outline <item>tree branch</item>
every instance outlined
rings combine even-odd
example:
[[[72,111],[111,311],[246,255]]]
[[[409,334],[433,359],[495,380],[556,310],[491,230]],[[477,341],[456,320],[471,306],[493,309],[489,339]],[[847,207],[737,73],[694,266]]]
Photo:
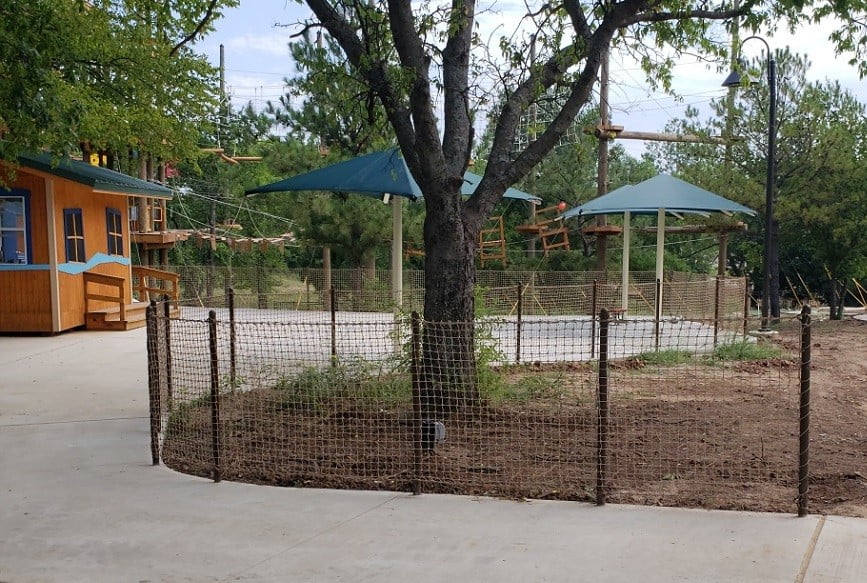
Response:
[[[443,53],[443,80],[445,89],[444,104],[444,120],[443,149],[448,173],[461,177],[469,160],[472,136],[469,97],[469,64],[475,8],[475,0],[453,0],[450,20],[452,33],[449,37]]]
[[[714,20],[722,20],[744,15],[749,13],[748,7],[741,7],[737,9],[716,11],[714,10],[687,10],[676,12],[646,12],[638,13],[624,20],[622,26],[627,26],[644,22],[659,22],[675,20],[695,19]]]
[[[218,0],[211,0],[205,14],[196,27],[193,32],[188,35],[179,42],[170,50],[169,55],[170,57],[175,55],[178,50],[196,37],[204,28],[211,19]]]

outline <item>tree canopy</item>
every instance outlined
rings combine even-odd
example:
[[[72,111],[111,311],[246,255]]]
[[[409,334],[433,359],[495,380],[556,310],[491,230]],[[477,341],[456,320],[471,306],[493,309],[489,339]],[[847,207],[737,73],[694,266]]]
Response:
[[[118,151],[141,150],[151,155],[170,159],[192,154],[201,127],[215,111],[218,97],[215,70],[190,47],[192,42],[210,30],[224,8],[237,5],[240,0],[8,0],[0,4],[0,123],[4,136],[0,143],[0,158],[14,160],[19,152],[49,149],[58,154],[78,149],[80,144],[88,141],[93,149]]]
[[[809,290],[822,292],[830,278],[836,284],[867,275],[867,244],[863,235],[867,213],[867,190],[865,186],[865,157],[867,153],[867,125],[864,105],[833,81],[809,82],[806,77],[810,64],[805,57],[782,50],[775,54],[780,73],[779,95],[775,218],[779,225],[781,288],[786,290],[790,281],[794,292],[806,297]],[[674,121],[668,129],[672,131],[702,133],[722,133],[730,123],[730,131],[741,138],[727,152],[716,145],[663,145],[650,148],[659,163],[698,183],[764,212],[764,188],[766,175],[768,89],[765,84],[756,84],[739,91],[730,113],[723,99],[712,103],[713,116],[705,120],[693,109],[685,119]],[[761,242],[755,237],[733,246],[733,255],[739,263],[735,268],[746,266],[757,282],[761,265]],[[750,232],[759,233],[761,218],[755,218]],[[833,304],[840,298],[829,297],[838,292],[830,289],[827,299]],[[757,69],[761,63],[751,63]]]
[[[631,52],[642,63],[651,81],[666,87],[673,58],[684,51],[696,50],[711,58],[725,53],[725,44],[715,42],[736,17],[746,29],[797,24],[835,12],[849,18],[865,9],[861,0],[814,13],[823,3],[796,1],[745,3],[738,8],[672,1],[626,0],[604,4],[569,1],[528,10],[514,34],[505,33],[496,47],[488,46],[477,28],[484,9],[472,0],[417,7],[405,0],[359,3],[328,0],[305,0],[317,18],[307,26],[325,29],[344,52],[352,72],[381,103],[408,163],[425,194],[426,286],[425,313],[431,319],[468,320],[472,313],[473,258],[479,229],[507,186],[522,180],[559,141],[581,109],[589,102],[605,52],[612,46]],[[493,108],[493,136],[485,175],[474,196],[464,203],[458,194],[461,176],[469,162],[474,142],[474,120],[484,106]],[[530,106],[554,87],[567,95],[554,119],[518,152],[514,147],[521,120]],[[839,49],[864,50],[855,28],[836,39]],[[491,95],[504,95],[505,99],[494,101]]]

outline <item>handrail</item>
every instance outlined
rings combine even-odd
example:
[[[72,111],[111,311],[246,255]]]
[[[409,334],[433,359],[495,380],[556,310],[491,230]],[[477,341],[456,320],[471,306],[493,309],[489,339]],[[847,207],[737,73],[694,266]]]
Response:
[[[175,308],[179,308],[179,285],[180,275],[176,273],[171,272],[144,266],[132,266],[132,275],[138,277],[138,284],[135,289],[138,293],[140,301],[146,299],[150,293],[161,294],[168,294],[174,304]],[[150,278],[169,283],[171,289],[166,289],[158,284],[153,286],[147,284]]]
[[[88,304],[89,300],[100,301],[117,302],[119,307],[119,316],[121,321],[126,321],[125,278],[89,272],[83,272],[85,306],[85,310],[88,311]],[[88,292],[88,284],[103,285],[113,287],[117,289],[117,296],[92,293]]]

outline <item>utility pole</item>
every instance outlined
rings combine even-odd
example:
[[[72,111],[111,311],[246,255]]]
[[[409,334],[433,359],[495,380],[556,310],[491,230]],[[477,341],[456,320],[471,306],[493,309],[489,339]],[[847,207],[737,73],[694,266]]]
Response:
[[[216,242],[217,204],[218,200],[222,198],[221,193],[215,192],[211,201],[210,206],[209,234],[208,273],[206,284],[206,294],[208,298],[213,298],[215,274],[216,252]],[[223,148],[222,135],[226,121],[225,100],[226,96],[225,89],[225,54],[224,45],[220,43],[219,52],[219,97],[220,101],[217,132],[217,148]],[[222,184],[220,188],[226,188]]]
[[[600,71],[600,128],[607,128],[610,124],[609,95],[609,65],[610,49],[606,46],[603,53]],[[606,131],[600,132],[598,149],[597,197],[607,194],[609,163],[609,138]],[[597,233],[597,271],[606,272],[607,256],[607,235],[601,229]],[[599,214],[596,218],[596,227],[603,227],[607,225],[607,217]]]

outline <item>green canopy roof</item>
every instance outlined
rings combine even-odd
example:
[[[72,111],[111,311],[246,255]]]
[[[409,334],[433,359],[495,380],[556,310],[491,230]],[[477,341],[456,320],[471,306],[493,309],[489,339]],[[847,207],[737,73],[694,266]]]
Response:
[[[350,192],[378,198],[386,194],[405,197],[413,201],[421,199],[423,195],[398,148],[392,148],[387,150],[364,155],[272,183],[256,187],[245,191],[248,196],[263,193],[291,191],[317,191]],[[465,196],[471,196],[482,179],[479,175],[466,171],[460,193]],[[537,204],[541,202],[540,198],[514,188],[508,188],[504,194],[504,198],[523,200]]]
[[[730,213],[743,213],[751,216],[757,214],[754,210],[667,174],[660,174],[636,185],[627,185],[566,211],[561,217],[567,219],[576,216],[583,216],[607,214],[622,214],[626,212],[633,214],[657,214],[658,208],[670,213],[686,213],[703,214],[715,212]]]
[[[57,158],[50,154],[41,154],[37,155],[19,155],[19,162],[22,166],[74,181],[91,187],[95,190],[126,195],[138,195],[163,198],[170,198],[173,194],[170,189],[158,184],[139,179],[108,169],[96,166],[66,157]]]

